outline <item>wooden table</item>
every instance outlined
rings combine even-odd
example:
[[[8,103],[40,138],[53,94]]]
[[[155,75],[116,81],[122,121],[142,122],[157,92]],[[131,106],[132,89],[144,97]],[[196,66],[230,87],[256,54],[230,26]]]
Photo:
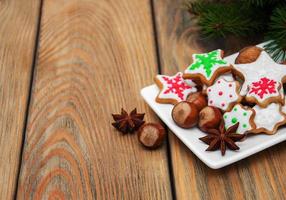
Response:
[[[160,121],[140,97],[139,92],[141,88],[152,83],[152,79],[157,73],[172,74],[185,68],[191,61],[190,57],[193,52],[202,52],[217,48],[224,48],[228,54],[236,51],[250,42],[231,39],[211,41],[203,40],[198,33],[198,29],[189,18],[187,12],[181,9],[183,0],[119,0],[0,0],[0,101],[1,105],[0,124],[0,199],[161,199],[285,199],[286,191],[286,151],[285,142],[218,171],[207,167],[199,160],[170,132],[163,147],[154,151],[148,151],[138,144],[136,135],[120,135],[111,125],[111,113],[119,112],[122,106],[129,110],[137,107],[140,112],[146,112],[146,121]]]

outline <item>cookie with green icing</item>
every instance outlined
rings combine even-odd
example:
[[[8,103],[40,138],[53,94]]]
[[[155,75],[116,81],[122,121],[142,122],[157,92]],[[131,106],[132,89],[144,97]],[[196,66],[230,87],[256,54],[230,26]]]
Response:
[[[231,66],[227,61],[222,58],[223,56],[223,51],[219,49],[215,50],[208,53],[198,54],[193,54],[192,57],[193,58],[193,62],[184,72],[184,78],[189,79],[196,79],[209,86],[212,85],[215,80],[218,76],[231,70]]]
[[[225,120],[225,125],[226,129],[234,125],[239,122],[239,126],[237,130],[237,133],[242,134],[244,134],[251,131],[251,130],[255,129],[254,116],[255,118],[255,112],[253,109],[245,107],[240,104],[236,104],[230,112],[225,112],[223,116],[224,122]]]

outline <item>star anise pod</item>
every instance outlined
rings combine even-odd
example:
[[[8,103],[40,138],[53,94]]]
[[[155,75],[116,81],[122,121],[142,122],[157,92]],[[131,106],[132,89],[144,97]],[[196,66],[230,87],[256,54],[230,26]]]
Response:
[[[205,143],[209,145],[209,147],[205,150],[208,151],[214,151],[220,149],[222,155],[225,155],[226,150],[226,146],[227,147],[232,150],[239,150],[239,147],[234,143],[241,140],[245,137],[245,134],[237,134],[236,132],[239,125],[239,123],[237,123],[226,130],[225,129],[225,125],[223,121],[222,121],[218,129],[208,129],[207,131],[208,135],[199,139]]]
[[[121,114],[112,114],[114,121],[112,124],[117,130],[125,134],[128,133],[132,133],[140,128],[140,126],[144,124],[146,122],[144,121],[143,121],[145,113],[137,113],[137,109],[136,108],[129,113],[131,114],[128,114],[122,107],[121,112]]]

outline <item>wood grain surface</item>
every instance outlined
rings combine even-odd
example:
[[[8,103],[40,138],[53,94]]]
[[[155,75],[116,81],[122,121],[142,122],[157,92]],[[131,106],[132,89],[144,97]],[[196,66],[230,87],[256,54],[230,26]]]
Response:
[[[19,164],[26,113],[29,94],[32,66],[34,54],[35,40],[36,37],[40,5],[40,2],[36,0],[27,0],[23,1],[15,0],[0,0],[0,86],[0,145],[0,199],[12,199],[16,190],[18,172],[19,170]]]
[[[139,95],[140,88],[150,83],[157,70],[151,12],[149,1],[135,0],[123,0],[119,2],[115,0],[100,0],[96,1],[84,0],[45,0],[43,4],[42,19],[40,32],[39,55],[37,60],[23,156],[17,198],[24,199],[171,199],[171,192],[167,160],[166,145],[157,151],[147,151],[138,143],[136,135],[122,135],[111,126],[111,113],[117,113],[123,107],[130,111],[136,106],[139,112],[146,111],[146,121],[153,121],[158,120]]]
[[[172,134],[169,135],[174,182],[177,199],[285,199],[286,193],[286,173],[285,169],[286,157],[286,147],[284,142],[237,163],[219,170],[213,170],[204,165],[197,157]],[[154,4],[160,60],[162,73],[171,75],[186,68],[191,61],[191,54],[201,52],[205,52],[213,49],[220,48],[225,49],[227,54],[231,54],[246,45],[252,43],[254,44],[258,42],[247,38],[239,40],[233,38],[212,40],[203,39],[199,34],[199,30],[186,11],[182,10],[182,5],[183,1],[163,0],[156,0]]]

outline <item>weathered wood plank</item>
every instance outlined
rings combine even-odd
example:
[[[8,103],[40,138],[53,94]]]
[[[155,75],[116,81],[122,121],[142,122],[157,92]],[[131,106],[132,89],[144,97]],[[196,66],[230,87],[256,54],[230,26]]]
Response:
[[[199,160],[172,134],[170,134],[170,142],[171,154],[175,184],[176,195],[178,199],[281,199],[285,198],[286,192],[286,173],[283,169],[286,162],[286,151],[285,142],[269,149],[249,158],[232,165],[219,170],[213,170],[207,167]],[[183,0],[169,0],[165,1],[161,0],[156,0],[154,3],[159,45],[162,73],[167,74],[172,74],[184,70],[191,61],[191,54],[197,52],[205,52],[217,48],[226,49],[227,54],[233,53],[247,44],[247,40],[239,41],[232,38],[226,40],[214,41],[206,41],[202,39],[198,33],[198,29],[189,18],[188,14],[181,9]],[[257,42],[252,40],[254,44]]]
[[[32,66],[34,54],[34,50],[36,37],[40,6],[40,1],[36,0],[16,1],[18,0],[0,0],[0,86],[0,105],[1,109],[0,120],[0,183],[0,199],[12,199],[15,194],[17,182],[17,177],[19,169],[19,164],[23,135],[27,106],[27,101],[29,96],[30,82],[32,71]]]
[[[134,0],[110,1],[101,0],[97,1],[83,0],[44,0],[41,27],[39,57],[37,62],[26,136],[22,166],[18,191],[18,199],[157,199],[171,199],[171,193],[167,161],[166,146],[156,151],[145,151],[143,147],[139,145],[136,135],[127,135],[123,136],[113,129],[111,125],[111,113],[119,112],[122,106],[130,110],[137,106],[139,112],[146,111],[146,120],[157,120],[139,95],[140,88],[150,83],[157,70],[151,12],[149,1]]]

